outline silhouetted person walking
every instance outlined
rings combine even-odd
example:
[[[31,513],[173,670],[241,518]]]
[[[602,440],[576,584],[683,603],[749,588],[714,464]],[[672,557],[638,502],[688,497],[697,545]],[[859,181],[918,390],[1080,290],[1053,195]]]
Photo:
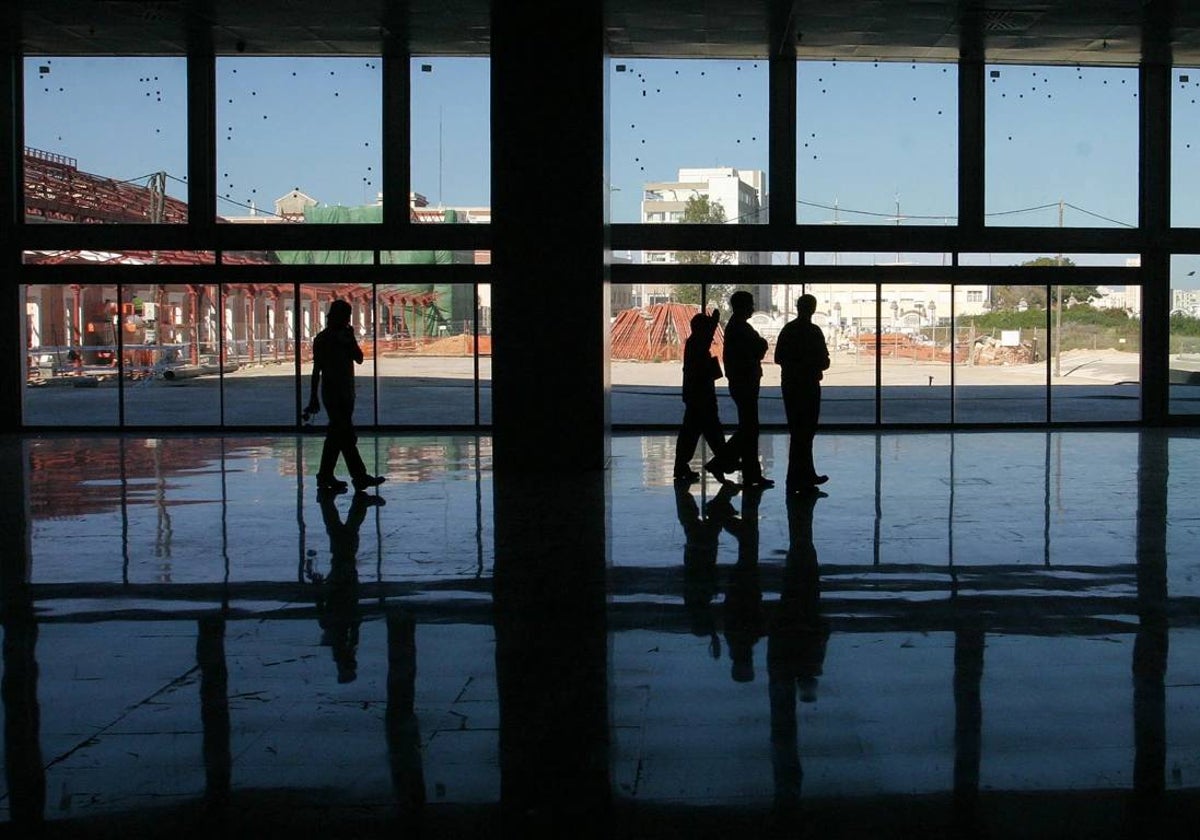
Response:
[[[789,545],[782,581],[779,603],[768,630],[767,657],[769,684],[772,758],[776,808],[783,813],[794,812],[800,802],[802,770],[799,752],[796,706],[797,690],[801,703],[816,701],[818,678],[822,673],[830,630],[820,613],[819,569],[813,539],[812,519],[815,502],[826,494],[809,487],[805,493],[790,494],[787,498]]]
[[[774,360],[780,367],[783,400],[790,434],[789,459],[785,488],[788,493],[799,492],[828,481],[828,476],[816,472],[813,457],[813,444],[819,419],[823,372],[831,365],[823,331],[811,320],[817,304],[815,296],[804,294],[797,301],[797,316],[783,327],[777,340]]]
[[[369,475],[357,448],[357,436],[352,422],[355,399],[354,365],[363,363],[364,355],[355,338],[351,322],[351,307],[345,300],[335,300],[329,306],[326,326],[313,340],[313,367],[310,398],[305,415],[311,415],[320,411],[321,404],[318,395],[323,399],[329,420],[317,477],[318,490],[346,491],[346,483],[337,479],[334,474],[339,454],[343,457],[355,488],[360,491],[380,484],[385,480],[383,476]]]
[[[759,423],[758,402],[763,360],[769,345],[747,321],[754,311],[753,297],[747,291],[737,291],[730,298],[732,316],[725,329],[723,359],[730,394],[737,408],[738,416],[738,429],[727,443],[724,456],[709,461],[705,468],[720,480],[724,480],[724,474],[736,468],[736,460],[740,460],[743,484],[748,487],[768,488],[774,486],[774,482],[764,477],[758,456]]]
[[[722,375],[720,361],[711,354],[711,346],[719,321],[719,311],[714,309],[710,316],[700,311],[691,320],[691,333],[684,345],[682,395],[685,406],[684,418],[677,438],[673,476],[676,481],[694,481],[701,475],[690,467],[699,439],[703,436],[714,458],[723,455],[726,444],[719,417],[715,383]]]

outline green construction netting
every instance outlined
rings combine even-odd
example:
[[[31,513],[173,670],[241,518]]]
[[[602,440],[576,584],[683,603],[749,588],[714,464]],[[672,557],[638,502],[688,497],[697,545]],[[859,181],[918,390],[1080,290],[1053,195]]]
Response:
[[[418,336],[432,336],[438,334],[439,326],[449,326],[453,332],[463,325],[455,323],[456,313],[469,307],[473,310],[473,301],[462,300],[456,308],[455,297],[471,296],[471,288],[444,284],[379,284],[376,292],[382,301],[387,294],[397,292],[419,293],[437,292],[437,299],[434,307],[404,307],[403,317],[408,329]],[[275,252],[279,262],[286,265],[370,265],[375,261],[371,251],[288,250]],[[355,207],[339,206],[310,207],[305,209],[305,222],[315,224],[378,224],[382,222],[382,207],[377,205]],[[473,262],[473,254],[446,250],[427,250],[411,251],[389,250],[380,252],[381,264],[436,265]],[[457,213],[450,208],[444,211],[443,223],[458,223]],[[385,332],[390,330],[384,325]]]

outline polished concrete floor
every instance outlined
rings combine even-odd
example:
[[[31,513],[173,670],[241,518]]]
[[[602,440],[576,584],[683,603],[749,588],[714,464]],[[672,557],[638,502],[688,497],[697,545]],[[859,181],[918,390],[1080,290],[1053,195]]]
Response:
[[[609,471],[572,477],[494,475],[488,437],[363,437],[367,462],[389,478],[376,494],[318,499],[314,479],[319,437],[48,437],[3,439],[4,748],[3,829],[60,836],[730,837],[1197,837],[1200,799],[1200,434],[1127,430],[823,434],[817,440],[817,465],[833,477],[819,497],[672,483],[670,436],[614,436]],[[787,437],[763,436],[766,473],[783,478]]]

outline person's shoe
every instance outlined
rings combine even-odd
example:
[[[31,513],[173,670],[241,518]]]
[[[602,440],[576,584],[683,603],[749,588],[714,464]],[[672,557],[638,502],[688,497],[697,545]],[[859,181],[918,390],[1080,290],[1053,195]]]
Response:
[[[815,486],[821,485],[825,483],[829,480],[829,475],[815,475],[812,481],[812,485]]]
[[[369,488],[378,486],[386,480],[385,476],[380,476],[365,475],[351,479],[356,491],[363,491]]]
[[[725,472],[715,460],[711,460],[704,465],[704,470],[714,477],[719,483],[726,483],[727,481]]]
[[[345,492],[349,485],[344,481],[342,481],[333,476],[324,476],[318,475],[316,478],[318,489],[332,490],[338,492]]]
[[[754,479],[745,481],[744,482],[743,486],[749,488],[768,489],[775,486],[775,482],[772,480],[764,476],[760,476]]]
[[[678,482],[694,482],[700,478],[700,473],[689,468],[687,469],[676,469],[673,475],[673,479]]]
[[[343,482],[342,487],[332,486],[318,486],[317,491],[317,497],[318,501],[322,501],[333,498],[339,495],[346,493],[348,489]]]

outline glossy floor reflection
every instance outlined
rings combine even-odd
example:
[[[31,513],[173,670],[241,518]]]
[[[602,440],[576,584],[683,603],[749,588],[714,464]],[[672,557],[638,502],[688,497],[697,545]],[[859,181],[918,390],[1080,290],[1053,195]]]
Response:
[[[317,497],[314,480],[319,438],[50,437],[3,440],[4,486],[4,785],[0,816],[10,829],[62,836],[260,836],[283,831],[303,836],[667,836],[1193,836],[1200,809],[1200,436],[1177,431],[1108,431],[824,434],[817,438],[817,464],[833,476],[822,497],[671,484],[671,436],[615,436],[605,474],[525,479],[492,474],[489,439],[472,436],[363,438],[368,467],[389,477],[376,496]],[[762,437],[767,475],[783,477],[786,437]]]

